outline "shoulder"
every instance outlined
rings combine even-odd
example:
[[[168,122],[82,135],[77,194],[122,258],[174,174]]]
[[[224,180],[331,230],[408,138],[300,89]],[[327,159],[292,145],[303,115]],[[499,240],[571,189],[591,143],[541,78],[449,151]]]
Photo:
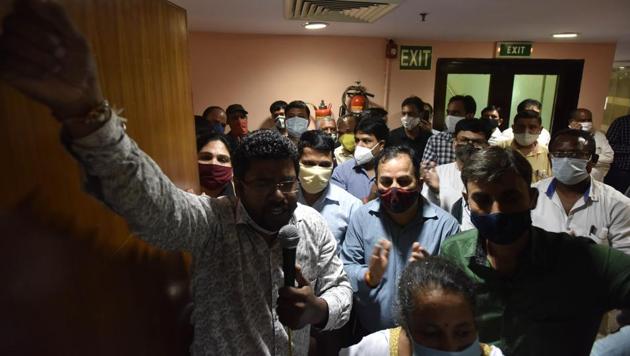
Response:
[[[402,137],[400,136],[404,135],[404,129],[403,127],[399,127],[395,129],[390,131],[389,135],[391,136],[389,137]]]
[[[389,356],[390,354],[389,346],[390,338],[390,329],[386,329],[367,335],[358,343],[340,351],[339,356]]]
[[[378,198],[372,200],[365,204],[360,205],[354,212],[351,217],[351,221],[356,221],[358,220],[357,224],[361,226],[365,226],[369,220],[373,219],[379,219],[374,215],[370,213],[373,211],[378,211],[380,207],[380,202]]]
[[[532,184],[532,187],[536,188],[541,192],[539,193],[544,194],[553,180],[554,179],[553,177],[549,177],[541,180],[537,182]]]
[[[591,179],[591,184],[593,184],[593,187],[601,197],[606,199],[613,203],[622,203],[625,210],[626,209],[630,209],[630,198],[618,191],[613,187],[601,182]]]
[[[311,228],[320,229],[324,229],[327,227],[326,223],[321,214],[311,207],[305,204],[297,203],[297,206],[294,212],[294,216],[298,223],[299,224]]]
[[[478,229],[472,229],[470,230],[464,231],[454,235],[449,238],[445,240],[442,246],[442,250],[443,254],[452,256],[457,255],[461,255],[464,253],[472,251],[473,253],[476,249],[478,236]]]
[[[331,182],[330,187],[330,191],[329,193],[331,197],[339,201],[341,205],[347,205],[351,206],[358,205],[362,205],[362,201],[357,198],[342,188]]]
[[[423,198],[425,206],[424,209],[428,209],[436,215],[438,222],[445,224],[450,224],[459,226],[459,224],[455,218],[450,214],[441,208],[437,205],[429,201],[425,198]]]

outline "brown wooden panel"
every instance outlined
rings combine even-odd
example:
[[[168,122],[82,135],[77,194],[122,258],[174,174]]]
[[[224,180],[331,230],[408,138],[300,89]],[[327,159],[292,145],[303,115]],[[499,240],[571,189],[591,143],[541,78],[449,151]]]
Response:
[[[0,82],[0,237],[0,277],[4,285],[0,290],[0,354],[25,355],[37,354],[58,355],[172,355],[186,353],[189,332],[182,308],[189,300],[186,268],[181,254],[163,252],[148,246],[131,235],[124,221],[82,191],[78,166],[58,142],[59,127],[47,110]],[[129,133],[179,187],[198,189],[198,183],[188,53],[186,11],[163,0],[58,0],[66,7],[79,28],[87,35],[94,52],[104,93],[111,103],[124,109]],[[7,14],[9,2],[1,1],[0,16]]]

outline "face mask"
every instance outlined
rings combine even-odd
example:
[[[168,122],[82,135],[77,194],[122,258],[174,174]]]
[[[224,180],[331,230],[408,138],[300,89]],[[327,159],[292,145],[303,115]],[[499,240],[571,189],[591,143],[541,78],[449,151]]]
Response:
[[[420,344],[413,341],[413,356],[481,356],[481,348],[478,337],[472,344],[463,350],[459,351],[443,351],[426,347]]]
[[[445,119],[445,123],[447,128],[447,132],[454,133],[456,124],[460,121],[464,119],[465,119],[465,117],[449,115],[447,115]]]
[[[211,129],[212,131],[220,134],[224,134],[224,126],[219,123],[214,123],[213,125],[212,123]]]
[[[339,137],[339,141],[345,150],[349,152],[353,152],[355,151],[356,143],[355,138],[353,133],[345,133],[347,134],[343,134]]]
[[[220,188],[224,186],[231,181],[232,177],[232,167],[228,167],[214,164],[204,164],[198,163],[199,170],[200,182],[201,186],[209,190],[215,190]]]
[[[276,117],[275,122],[275,126],[280,130],[286,129],[286,125],[285,122],[286,118],[284,116],[280,115]]]
[[[308,120],[297,116],[286,118],[285,122],[287,130],[290,136],[298,138],[306,131],[309,123]]]
[[[419,199],[418,189],[410,190],[398,188],[390,188],[383,191],[379,191],[379,196],[381,203],[387,211],[394,213],[401,213],[406,211]]]
[[[231,131],[235,136],[243,136],[247,134],[248,132],[248,126],[247,119],[234,119],[231,123],[230,125]]]
[[[401,123],[404,128],[408,130],[414,129],[416,127],[420,125],[420,118],[416,117],[412,117],[408,115],[406,115],[401,118]]]
[[[301,187],[305,191],[310,194],[316,194],[324,190],[327,186],[329,181],[332,174],[333,168],[331,167],[311,166],[307,166],[300,163],[299,179]]]
[[[561,158],[552,157],[552,171],[555,178],[562,183],[568,185],[573,185],[581,182],[589,177],[589,174],[587,170],[587,164],[589,160],[583,159],[565,157]]]
[[[372,149],[362,146],[356,146],[354,152],[354,157],[358,165],[362,165],[371,162],[374,158],[374,157],[372,150],[379,144],[377,143]]]
[[[481,149],[471,144],[457,144],[455,147],[455,155],[457,160],[463,163],[467,161],[470,157],[471,155],[480,150]]]
[[[538,133],[534,134],[527,132],[523,133],[514,133],[514,138],[519,145],[522,146],[529,146],[536,142],[540,134]]]
[[[337,133],[331,133],[330,136],[333,140],[333,141],[337,141]]]
[[[495,213],[482,215],[471,212],[471,221],[478,230],[481,237],[500,245],[508,245],[520,238],[525,231],[531,227],[531,218],[530,209],[516,213]]]
[[[590,132],[592,130],[593,126],[592,122],[580,122],[581,128],[583,131]]]

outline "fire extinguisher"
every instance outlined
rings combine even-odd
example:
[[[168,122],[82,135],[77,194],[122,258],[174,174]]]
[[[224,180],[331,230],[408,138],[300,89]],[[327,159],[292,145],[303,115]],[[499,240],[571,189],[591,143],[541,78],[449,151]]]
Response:
[[[364,110],[368,108],[369,101],[367,97],[374,97],[374,95],[367,92],[366,88],[361,85],[360,81],[357,81],[355,85],[350,86],[343,92],[341,100],[341,104],[339,112],[339,117],[345,115],[349,112],[355,114],[357,114]]]

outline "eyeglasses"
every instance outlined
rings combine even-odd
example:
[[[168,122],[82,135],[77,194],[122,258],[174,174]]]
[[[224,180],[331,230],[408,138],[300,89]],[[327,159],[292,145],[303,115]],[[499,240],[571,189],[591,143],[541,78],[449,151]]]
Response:
[[[250,187],[255,190],[259,193],[266,196],[278,190],[283,194],[288,195],[297,193],[297,178],[289,179],[277,183],[272,181],[264,180],[259,180],[248,182],[243,181],[244,184]]]
[[[591,156],[590,154],[582,152],[568,151],[553,151],[555,152],[550,152],[551,156],[555,158],[573,158],[586,159],[590,160]]]
[[[488,142],[482,139],[474,139],[464,138],[462,139],[456,139],[456,143],[459,144],[469,144],[480,148],[488,146]]]

